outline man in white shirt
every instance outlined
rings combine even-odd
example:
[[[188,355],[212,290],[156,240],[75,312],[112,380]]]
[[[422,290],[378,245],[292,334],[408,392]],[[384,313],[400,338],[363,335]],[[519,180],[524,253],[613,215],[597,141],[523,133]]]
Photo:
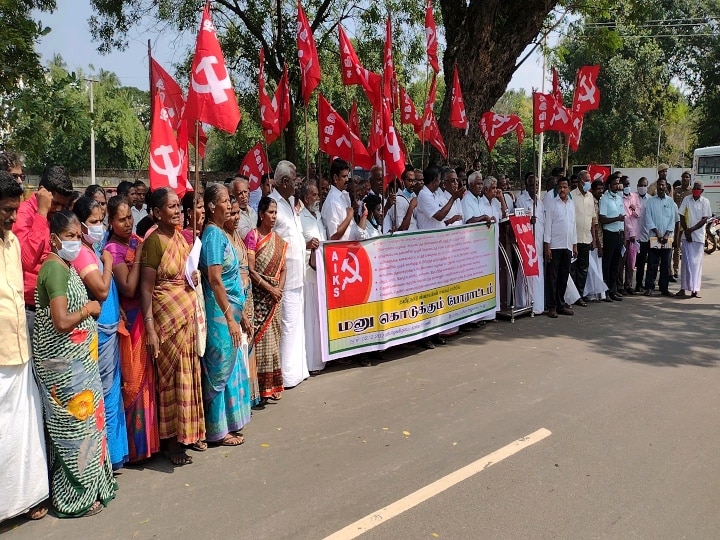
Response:
[[[595,248],[596,243],[595,234],[595,199],[590,191],[591,187],[590,174],[586,169],[577,174],[577,187],[570,194],[575,207],[577,242],[577,259],[571,266],[571,275],[574,283],[580,293],[581,297],[575,304],[586,308],[588,299],[584,294],[588,274],[590,251]]]
[[[702,196],[705,187],[701,181],[695,181],[691,194],[685,197],[680,205],[679,212],[680,225],[684,235],[681,240],[682,259],[681,272],[681,288],[676,295],[682,297],[686,295],[685,290],[691,291],[691,297],[700,298],[699,294],[702,274],[702,263],[707,221],[713,216],[709,200]]]
[[[306,242],[304,296],[305,305],[304,320],[306,355],[308,369],[311,375],[315,375],[325,368],[325,364],[322,360],[320,336],[320,329],[319,300],[317,288],[317,279],[315,259],[319,243],[326,240],[326,231],[320,212],[320,196],[317,182],[313,180],[305,180],[300,189],[300,198],[304,204],[300,214],[304,238]]]
[[[361,240],[367,237],[365,229],[367,210],[363,205],[363,211],[359,224],[354,221],[355,210],[352,206],[349,194],[344,190],[349,178],[350,168],[348,163],[341,159],[334,159],[331,165],[330,171],[331,185],[326,198],[322,205],[321,215],[325,224],[328,240]]]
[[[481,214],[487,215],[493,217],[496,223],[498,223],[507,217],[505,200],[502,192],[498,191],[496,178],[489,176],[483,180],[483,195],[479,199],[478,203],[480,207]]]
[[[474,171],[468,178],[468,191],[462,199],[462,208],[465,219],[465,224],[469,224],[481,222],[487,223],[488,227],[497,221],[492,212],[488,215],[487,208],[482,207],[483,191],[483,181],[482,174],[478,171]]]
[[[567,178],[560,178],[556,186],[557,194],[548,191],[543,200],[545,208],[544,239],[544,255],[547,262],[546,285],[546,296],[545,301],[549,317],[557,318],[558,314],[573,315],[574,313],[564,300],[571,264],[571,257],[577,257],[577,233],[575,219],[575,206],[569,195],[569,182]]]
[[[639,249],[636,261],[636,285],[635,289],[636,293],[644,292],[644,279],[649,251],[649,233],[645,217],[645,208],[650,197],[648,194],[648,181],[646,177],[641,177],[637,183],[637,202],[638,206],[636,211],[638,215],[638,235]]]
[[[133,232],[135,232],[137,226],[140,221],[148,215],[145,203],[145,199],[147,194],[147,186],[141,180],[137,180],[134,184],[134,196],[132,200],[131,212],[133,216]]]
[[[525,190],[518,195],[515,206],[526,210],[531,217],[531,223],[533,230],[538,261],[539,275],[526,278],[528,283],[528,290],[533,302],[533,314],[543,314],[545,307],[545,301],[544,290],[545,286],[544,251],[544,228],[545,212],[543,202],[537,195],[538,184],[535,175],[530,174],[525,179]],[[529,305],[524,300],[525,290],[518,281],[519,305]]]
[[[416,177],[415,170],[411,167],[407,167],[403,173],[401,178],[403,182],[404,189],[395,193],[395,203],[386,213],[383,225],[383,230],[385,234],[397,231],[412,231],[418,229],[417,222],[415,215],[418,201],[415,193]]]
[[[240,209],[240,218],[237,229],[242,239],[245,239],[249,231],[257,227],[257,213],[249,204],[249,199],[250,195],[248,179],[240,175],[236,175],[233,180],[231,186],[231,192],[238,202]]]
[[[453,169],[448,168],[443,171],[443,183],[441,189],[442,195],[446,201],[450,200],[452,193],[458,190],[459,186],[459,182],[457,172]],[[451,219],[457,216],[461,218],[456,220],[448,226],[460,226],[464,224],[462,202],[460,199],[456,199],[448,215]]]
[[[503,198],[506,206],[506,214],[512,214],[516,205],[515,198],[510,189],[509,181],[506,175],[500,173],[497,180],[497,187],[501,190],[503,194]]]
[[[614,301],[622,301],[622,297],[618,290],[617,283],[621,259],[621,252],[623,245],[622,236],[624,232],[625,209],[620,190],[620,179],[618,173],[613,173],[608,180],[608,189],[599,201],[599,220],[603,230],[603,278],[609,290],[608,297]]]
[[[449,215],[452,209],[456,200],[461,199],[465,191],[464,189],[459,189],[451,193],[447,201],[439,190],[440,180],[440,170],[436,167],[432,166],[424,171],[424,186],[418,195],[417,218],[418,227],[420,230],[435,229],[440,229],[451,225],[457,221],[462,221],[462,215]]]
[[[288,245],[286,253],[286,279],[282,299],[280,352],[281,368],[285,387],[294,387],[309,377],[305,349],[303,285],[305,277],[305,254],[307,246],[304,237],[300,217],[295,209],[295,203],[293,195],[297,178],[296,167],[291,162],[284,160],[279,162],[275,170],[273,182],[274,188],[269,196],[277,202],[277,217],[274,230]]]

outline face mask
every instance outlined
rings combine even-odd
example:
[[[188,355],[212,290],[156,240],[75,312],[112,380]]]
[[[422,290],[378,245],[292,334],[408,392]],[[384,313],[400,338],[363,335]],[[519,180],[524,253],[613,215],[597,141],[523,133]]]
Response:
[[[591,182],[588,181],[583,183],[583,191],[587,193],[588,192],[590,191],[591,187]]]
[[[403,191],[407,198],[410,198],[412,195],[414,193],[406,188],[404,188]]]
[[[703,191],[704,190],[698,189],[693,189],[692,192],[693,197],[697,199],[698,198],[700,197]]]
[[[81,241],[61,241],[61,249],[57,250],[57,255],[66,261],[71,262],[75,260],[78,256],[80,252],[81,248]]]
[[[105,233],[105,229],[104,225],[85,225],[88,230],[87,234],[83,233],[85,240],[90,243],[94,244],[102,241]]]
[[[645,186],[638,186],[637,189],[637,191],[640,196],[645,196],[647,193],[647,189],[649,189]]]
[[[629,187],[625,187],[623,188],[623,192],[625,195],[629,195],[631,192],[631,188]]]

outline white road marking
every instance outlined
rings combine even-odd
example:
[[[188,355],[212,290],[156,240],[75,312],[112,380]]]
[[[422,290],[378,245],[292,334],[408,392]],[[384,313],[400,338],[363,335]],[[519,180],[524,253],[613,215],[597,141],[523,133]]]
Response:
[[[478,460],[449,474],[393,503],[370,514],[327,537],[323,540],[351,540],[435,496],[497,463],[550,436],[551,432],[544,427],[534,432],[505,446]]]

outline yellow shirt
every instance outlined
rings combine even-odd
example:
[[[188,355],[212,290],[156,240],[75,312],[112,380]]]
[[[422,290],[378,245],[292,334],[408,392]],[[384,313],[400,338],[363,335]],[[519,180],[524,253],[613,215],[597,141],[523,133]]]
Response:
[[[586,192],[584,197],[580,192],[577,187],[571,194],[575,207],[577,242],[584,244],[592,244],[592,228],[595,217],[595,198],[590,192]]]
[[[2,353],[0,353],[0,365],[17,365],[27,363],[30,357],[28,347],[24,296],[23,275],[22,271],[20,247],[18,239],[12,232],[8,231],[0,241],[0,344],[2,344]]]

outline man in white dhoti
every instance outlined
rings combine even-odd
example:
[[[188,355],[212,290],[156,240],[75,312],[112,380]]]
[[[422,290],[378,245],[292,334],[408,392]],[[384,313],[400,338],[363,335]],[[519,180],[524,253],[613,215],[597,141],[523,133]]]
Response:
[[[306,360],[304,321],[304,306],[303,289],[305,274],[305,256],[306,246],[300,217],[295,208],[294,192],[297,179],[296,167],[291,162],[284,160],[279,162],[275,170],[273,181],[274,188],[269,196],[277,202],[277,218],[274,230],[288,245],[286,255],[286,279],[282,299],[280,352],[281,368],[285,387],[294,387],[310,376]]]
[[[675,295],[682,297],[686,295],[686,290],[691,292],[691,297],[700,298],[699,294],[702,274],[702,263],[707,221],[712,215],[711,207],[708,199],[702,196],[704,189],[702,181],[696,181],[693,186],[692,193],[684,198],[679,209],[680,224],[683,234],[681,241],[682,262],[681,269],[681,290]]]
[[[543,202],[537,195],[537,180],[534,174],[526,177],[525,186],[526,190],[519,195],[515,204],[517,208],[524,208],[530,215],[535,241],[536,252],[538,260],[539,275],[526,278],[522,273],[522,278],[527,280],[527,288],[533,303],[533,314],[540,314],[544,312],[545,301],[544,296],[544,251],[543,247],[544,225],[544,207]],[[522,306],[529,305],[525,296],[525,286],[518,279],[518,305]]]
[[[325,368],[325,364],[322,360],[321,348],[319,302],[315,261],[316,253],[320,241],[326,241],[325,225],[320,214],[320,195],[317,183],[312,180],[306,180],[300,190],[300,197],[304,205],[300,213],[303,235],[306,242],[304,294],[305,307],[304,314],[305,344],[307,365],[310,375],[315,375]]]
[[[40,519],[47,514],[46,500],[49,496],[48,471],[43,428],[41,398],[34,379],[30,360],[23,292],[23,278],[19,240],[11,231],[23,193],[23,188],[12,176],[3,170],[0,174],[0,232],[2,239],[0,254],[0,331],[0,339],[3,344],[3,353],[0,357],[0,442],[0,522],[24,513],[31,519]]]

